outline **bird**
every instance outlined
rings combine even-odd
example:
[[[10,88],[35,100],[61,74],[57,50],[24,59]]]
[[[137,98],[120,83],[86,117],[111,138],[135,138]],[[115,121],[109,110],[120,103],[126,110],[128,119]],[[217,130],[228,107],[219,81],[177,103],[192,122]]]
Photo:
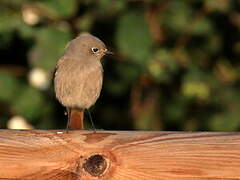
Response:
[[[68,117],[67,130],[70,129],[74,130],[79,129],[84,129],[84,111],[94,105],[99,97],[102,88],[103,80],[103,68],[101,62],[101,58],[105,55],[113,53],[106,48],[106,46],[100,39],[89,33],[82,33],[74,39],[70,41],[66,47],[63,55],[57,62],[54,79],[54,88],[56,97],[59,102],[66,108]]]

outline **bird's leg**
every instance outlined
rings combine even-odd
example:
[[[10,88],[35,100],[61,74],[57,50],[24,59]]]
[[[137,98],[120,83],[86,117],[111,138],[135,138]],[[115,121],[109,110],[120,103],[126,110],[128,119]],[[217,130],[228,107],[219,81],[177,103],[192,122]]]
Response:
[[[92,118],[91,114],[88,108],[87,110],[90,120],[92,127],[92,128],[94,132],[95,134],[96,132],[96,131]]]
[[[66,130],[67,134],[69,130],[69,126],[71,119],[70,118],[71,112],[71,108],[68,108],[67,106],[66,111],[68,117],[67,122]]]

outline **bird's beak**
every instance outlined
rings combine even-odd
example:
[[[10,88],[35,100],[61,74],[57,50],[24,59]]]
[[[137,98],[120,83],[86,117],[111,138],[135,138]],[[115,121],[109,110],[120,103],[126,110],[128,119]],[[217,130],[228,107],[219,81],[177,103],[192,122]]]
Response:
[[[105,55],[114,55],[114,53],[106,49],[105,51]]]

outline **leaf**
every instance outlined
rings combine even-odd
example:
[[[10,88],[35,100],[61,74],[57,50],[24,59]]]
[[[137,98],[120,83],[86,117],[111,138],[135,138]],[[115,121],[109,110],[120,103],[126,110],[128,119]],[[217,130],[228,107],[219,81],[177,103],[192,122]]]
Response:
[[[8,11],[9,12],[5,12],[1,13],[0,20],[0,32],[8,32],[12,31],[16,28],[21,24],[20,18],[21,17],[12,12]]]
[[[136,12],[128,12],[122,16],[119,21],[117,26],[116,43],[121,53],[127,56],[137,63],[141,65],[144,65],[148,58],[151,53],[151,49],[153,45],[153,41],[143,15],[143,14]]]
[[[231,9],[232,1],[220,0],[216,1],[212,0],[214,1],[210,0],[205,0],[203,1],[206,8],[210,11],[228,12]]]
[[[170,81],[173,76],[177,71],[179,67],[177,63],[176,59],[172,54],[170,50],[164,48],[160,48],[149,61],[148,66],[148,70],[155,80],[161,82],[166,82]]]
[[[201,19],[192,24],[191,31],[193,35],[206,35],[204,36],[212,34],[213,30],[212,25],[210,20],[206,18],[202,18],[204,19]]]
[[[169,101],[168,102],[167,104],[169,104],[162,108],[164,108],[164,115],[168,121],[169,123],[173,124],[180,123],[184,123],[182,122],[185,117],[185,115],[187,111],[187,102],[185,97],[176,95],[174,98],[166,98],[165,100]]]
[[[196,98],[201,99],[205,100],[209,99],[210,95],[210,88],[208,84],[204,82],[198,81],[186,81],[188,82],[184,82],[184,84],[182,86],[182,91],[183,95],[187,96],[188,97],[198,97]]]
[[[77,8],[77,1],[75,0],[43,0],[45,1],[41,0],[43,1],[38,2],[38,6],[39,5],[43,8],[51,15],[55,17],[61,18],[65,18],[70,16],[73,15]]]
[[[36,43],[30,52],[29,56],[30,60],[30,63],[34,66],[35,66],[48,70],[53,70],[56,65],[56,61],[60,58],[64,51],[64,49],[67,43],[70,39],[70,34],[71,33],[66,30],[61,30],[56,28],[51,27],[45,28],[39,30],[37,33],[36,39]]]
[[[118,14],[118,12],[124,9],[125,8],[126,8],[127,1],[122,0],[118,1],[106,0],[100,0],[98,1],[99,3],[98,10],[100,13],[98,14],[105,16],[111,16],[115,14]]]
[[[240,123],[239,118],[239,113],[237,112],[227,112],[223,113],[220,113],[216,114],[213,118],[209,120],[209,126],[211,130],[216,131],[236,131],[239,127]]]
[[[114,72],[111,77],[108,77],[108,80],[105,81],[105,86],[107,87],[107,91],[111,94],[115,95],[116,96],[124,94],[129,88],[132,84],[132,83],[136,81],[139,76],[140,72],[140,67],[135,64],[125,62],[127,63],[117,63],[115,67]]]
[[[162,26],[167,29],[167,32],[177,33],[176,34],[187,32],[191,29],[188,28],[191,28],[191,24],[188,24],[191,22],[192,18],[192,10],[188,3],[185,2],[187,1],[178,1],[174,0],[176,1],[169,1],[169,6],[168,4],[167,8],[163,14],[161,15],[160,16],[162,22]]]
[[[42,114],[42,110],[44,103],[44,98],[42,93],[36,89],[29,86],[27,86],[19,92],[14,104],[13,103],[13,108],[16,114],[21,115],[25,117],[30,120],[34,119],[38,117]]]
[[[0,72],[0,101],[9,102],[14,102],[15,98],[18,93],[19,88],[21,87],[19,79],[13,75],[9,73],[5,72]]]

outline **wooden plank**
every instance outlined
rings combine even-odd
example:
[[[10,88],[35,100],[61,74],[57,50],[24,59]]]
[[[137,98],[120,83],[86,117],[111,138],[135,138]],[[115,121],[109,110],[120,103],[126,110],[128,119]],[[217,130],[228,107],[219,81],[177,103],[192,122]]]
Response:
[[[240,179],[240,133],[202,132],[154,132],[132,131],[98,131],[95,133],[91,131],[70,131],[68,134],[63,131],[55,131],[33,130],[29,131],[7,130],[0,130],[0,178],[7,179],[32,179],[36,180],[41,179],[59,180],[64,179],[95,180],[99,179],[104,180],[221,180],[233,180]]]

